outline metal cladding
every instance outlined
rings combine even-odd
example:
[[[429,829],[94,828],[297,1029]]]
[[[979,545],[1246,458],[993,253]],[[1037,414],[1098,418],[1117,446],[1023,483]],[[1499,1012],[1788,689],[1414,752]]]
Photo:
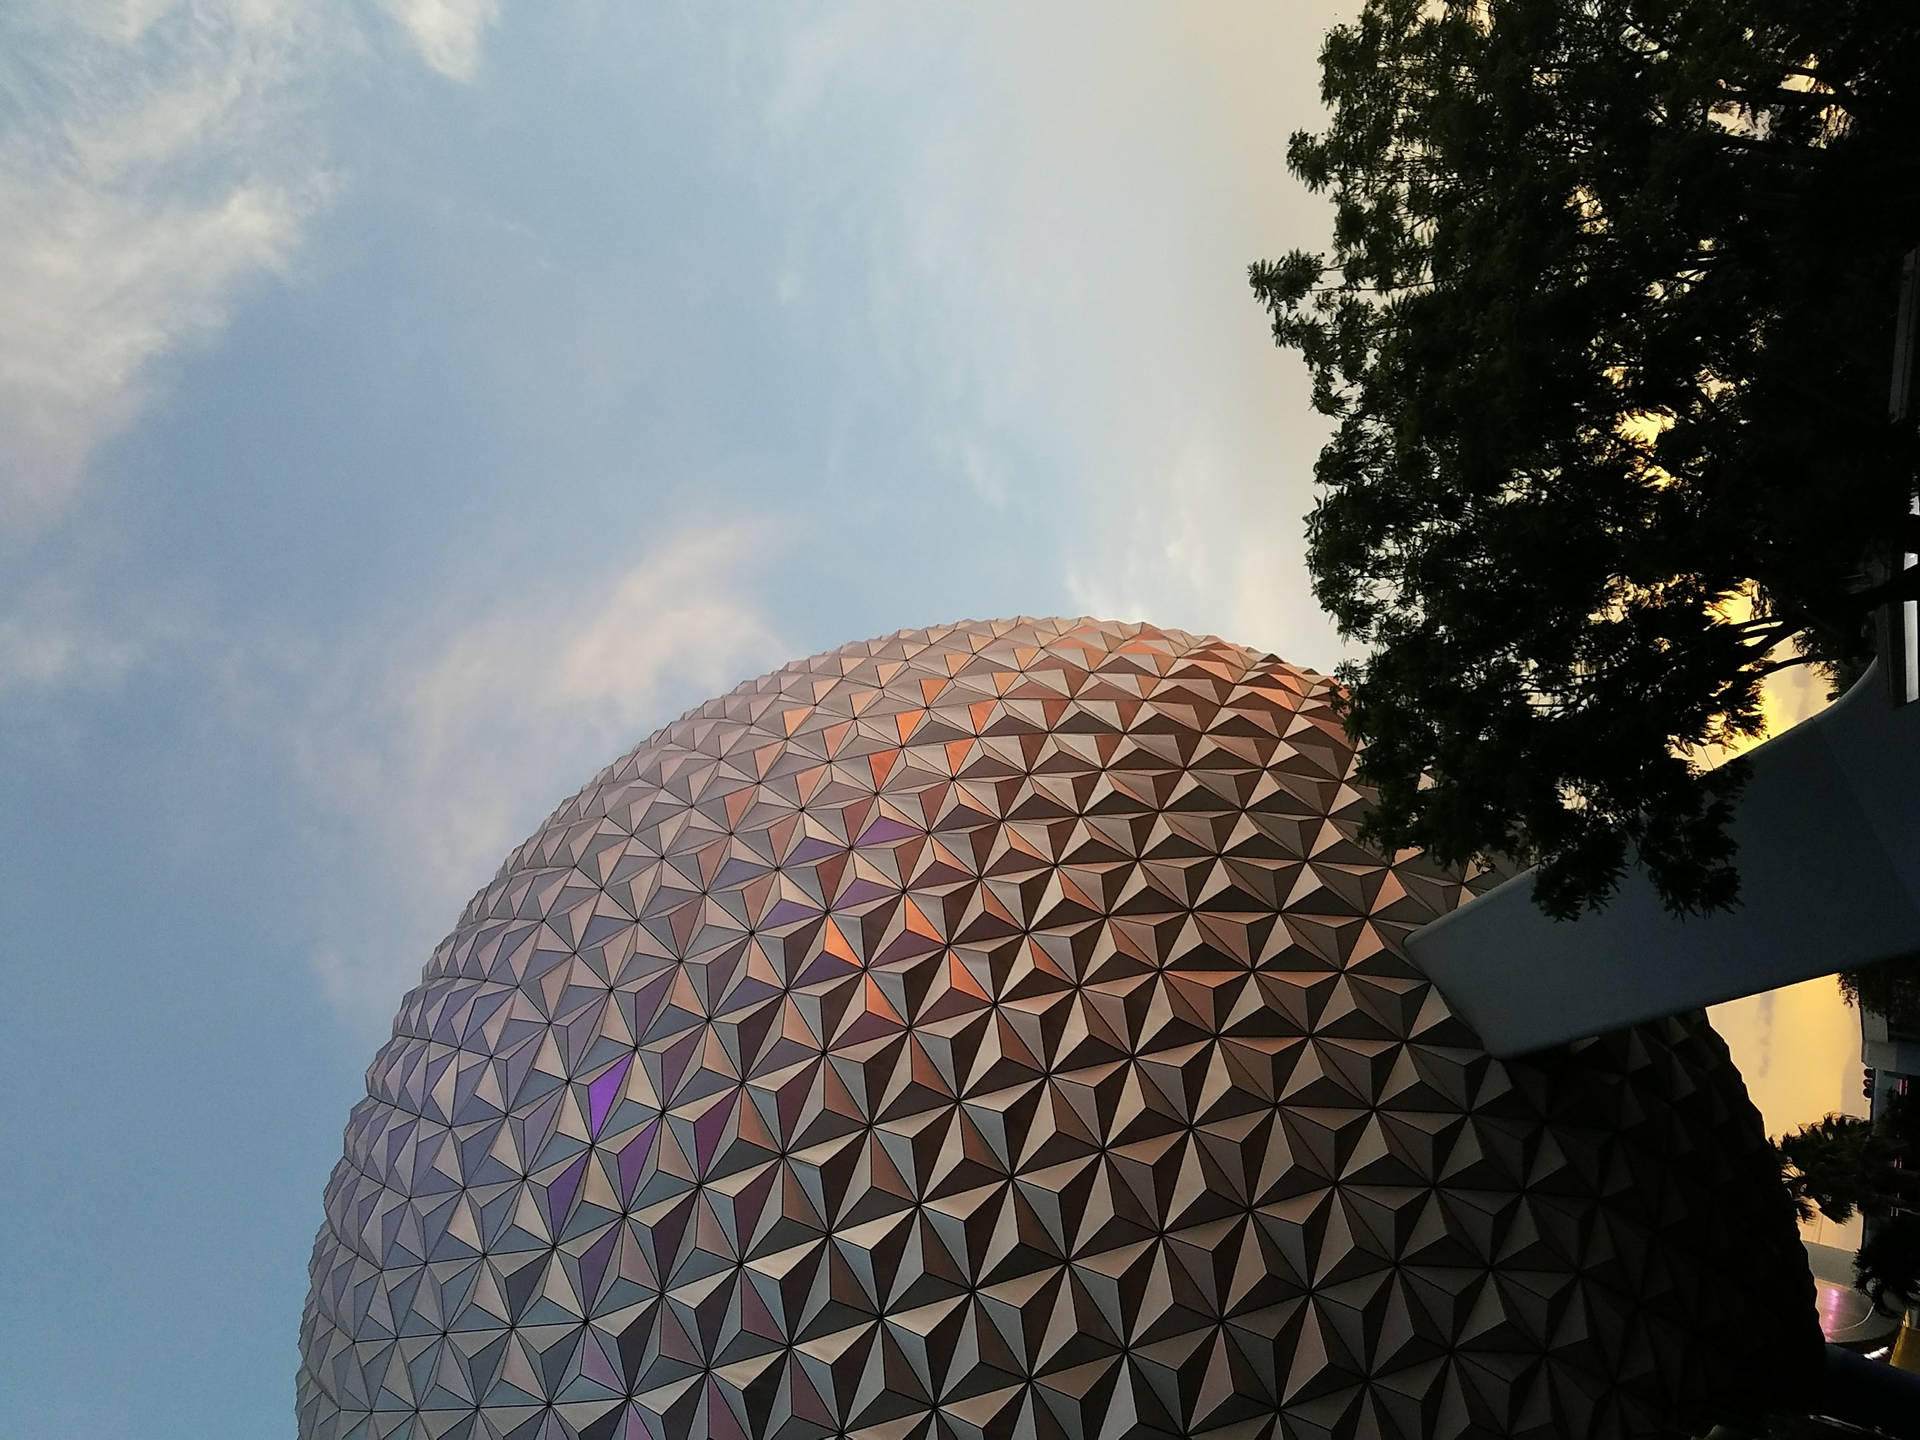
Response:
[[[1662,1431],[1682,1410],[1777,1391],[1819,1358],[1806,1267],[1758,1118],[1720,1041],[1697,1014],[1512,1063],[1490,1059],[1403,954],[1404,936],[1462,899],[1462,880],[1409,851],[1389,863],[1354,838],[1369,803],[1325,679],[1230,644],[1141,626],[1026,619],[902,633],[793,664],[686,715],[602,773],[517,850],[436,951],[373,1064],[328,1190],[300,1343],[299,1432],[306,1440],[827,1436],[1624,1436]]]

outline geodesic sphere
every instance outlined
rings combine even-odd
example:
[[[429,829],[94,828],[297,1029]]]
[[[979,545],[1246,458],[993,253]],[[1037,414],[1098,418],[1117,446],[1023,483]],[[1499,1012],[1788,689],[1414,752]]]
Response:
[[[1656,1431],[1686,1408],[1775,1391],[1819,1356],[1804,1260],[1759,1122],[1719,1039],[1694,1015],[1517,1062],[1491,1060],[1403,953],[1403,937],[1463,899],[1463,879],[1411,853],[1387,860],[1354,838],[1369,803],[1325,679],[1230,644],[1135,625],[1019,620],[902,633],[793,664],[689,713],[601,773],[515,852],[435,952],[373,1065],[327,1193],[301,1338],[299,1432],[306,1440],[827,1436],[1623,1436]]]

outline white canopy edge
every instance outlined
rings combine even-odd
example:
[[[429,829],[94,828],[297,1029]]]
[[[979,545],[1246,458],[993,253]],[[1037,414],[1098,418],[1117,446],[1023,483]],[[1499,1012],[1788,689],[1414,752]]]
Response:
[[[1636,868],[1607,907],[1573,921],[1550,920],[1532,902],[1533,872],[1523,873],[1412,935],[1411,955],[1492,1054],[1506,1057],[1920,951],[1920,705],[1894,706],[1878,663],[1833,706],[1750,752],[1752,776],[1739,799],[1731,832],[1737,841],[1742,900],[1734,910],[1681,918],[1666,912],[1645,873]]]

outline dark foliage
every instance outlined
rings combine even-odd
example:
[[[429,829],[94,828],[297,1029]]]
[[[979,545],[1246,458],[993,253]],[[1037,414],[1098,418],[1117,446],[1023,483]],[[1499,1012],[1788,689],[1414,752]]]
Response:
[[[1740,768],[1706,769],[1706,747],[1761,730],[1760,681],[1783,663],[1820,663],[1844,678],[1863,662],[1876,566],[1891,551],[1916,460],[1913,433],[1886,420],[1888,358],[1899,256],[1920,238],[1920,149],[1913,144],[1920,6],[1895,0],[1369,0],[1359,20],[1329,33],[1321,56],[1329,128],[1292,137],[1290,168],[1336,202],[1332,249],[1251,267],[1279,343],[1302,354],[1319,408],[1339,422],[1316,467],[1323,494],[1309,522],[1316,594],[1369,656],[1345,669],[1349,725],[1366,741],[1365,776],[1381,791],[1372,836],[1385,846],[1419,845],[1452,862],[1498,854],[1541,864],[1536,898],[1559,916],[1602,902],[1637,856],[1676,911],[1732,904],[1738,889],[1725,827]]]
[[[1844,972],[1839,976],[1840,987],[1848,1002],[1859,1008],[1870,1009],[1886,1017],[1893,1028],[1920,1034],[1920,957],[1910,957],[1886,962],[1859,970]]]
[[[1920,1212],[1903,1211],[1877,1224],[1855,1259],[1856,1283],[1883,1313],[1900,1314],[1911,1305],[1920,1304]]]
[[[1831,1115],[1777,1141],[1783,1170],[1800,1219],[1807,1222],[1818,1212],[1837,1223],[1845,1224],[1856,1212],[1883,1215],[1898,1201],[1903,1176],[1894,1166],[1907,1149],[1902,1140],[1885,1127],[1860,1117]]]

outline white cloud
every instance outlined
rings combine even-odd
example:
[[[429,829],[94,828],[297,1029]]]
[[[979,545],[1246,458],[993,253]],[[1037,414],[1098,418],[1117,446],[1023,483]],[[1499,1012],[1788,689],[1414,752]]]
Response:
[[[165,383],[168,359],[218,336],[253,283],[286,274],[298,261],[309,221],[340,187],[327,159],[329,84],[367,55],[348,9],[300,0],[18,0],[0,11],[7,107],[0,123],[0,551],[11,572],[0,600],[0,692],[106,686],[179,641],[182,632],[79,582],[84,566],[28,552],[50,536],[72,539],[70,521],[95,453],[145,412]],[[458,77],[472,74],[482,33],[499,9],[496,0],[414,0],[398,9],[429,65]]]
[[[1225,458],[1193,442],[1161,472],[1136,471],[1116,494],[1119,505],[1103,518],[1090,543],[1068,551],[1066,585],[1076,608],[1086,613],[1212,632],[1257,647],[1274,649],[1295,663],[1329,672],[1341,657],[1327,621],[1306,613],[1300,492],[1272,482],[1255,456],[1243,450]]]
[[[500,0],[381,0],[386,10],[405,27],[422,57],[431,68],[449,78],[466,83],[474,78],[480,61],[484,32],[500,15]]]
[[[1244,275],[1249,261],[1321,238],[1325,209],[1285,174],[1286,134],[1319,118],[1315,56],[1326,27],[1356,7],[1348,0],[1279,6],[1237,2],[1173,10],[1149,4],[968,7],[963,23],[922,21],[921,13],[857,3],[773,26],[766,38],[763,166],[773,188],[791,173],[832,203],[807,210],[788,251],[842,264],[853,235],[870,289],[862,344],[913,369],[955,494],[1008,512],[1010,523],[1046,522],[1059,536],[1059,579],[1075,604],[1096,612],[1208,630],[1328,669],[1341,649],[1308,590],[1302,540],[1323,424],[1306,405],[1304,380],[1274,348]],[[857,134],[850,120],[881,101],[892,117],[884,131]],[[781,275],[786,294],[809,288]]]
[[[67,689],[99,689],[117,683],[146,653],[146,636],[85,617],[66,588],[39,588],[8,612],[0,612],[0,698]]]
[[[94,448],[139,414],[157,359],[223,326],[239,289],[252,277],[284,270],[297,248],[303,224],[329,189],[325,164],[299,135],[309,72],[330,41],[313,8],[283,0],[83,0],[79,3],[29,5],[8,20],[18,109],[0,139],[0,537],[31,537],[53,523],[77,488]]]
[[[562,575],[546,593],[502,595],[496,608],[444,634],[388,636],[386,653],[362,657],[333,674],[320,702],[288,732],[316,812],[308,832],[320,849],[313,871],[330,878],[315,918],[314,961],[329,1000],[347,1021],[370,1031],[383,1025],[465,900],[554,804],[677,712],[785,658],[768,621],[741,585],[768,548],[754,532],[735,527],[705,530],[661,545],[624,573],[585,584]]]
[[[97,581],[98,566],[81,563],[67,566],[64,574],[34,577],[8,596],[0,611],[0,701],[13,702],[59,697],[71,691],[107,691],[156,654],[174,649],[190,636],[206,634],[203,619],[177,597],[120,595]]]

